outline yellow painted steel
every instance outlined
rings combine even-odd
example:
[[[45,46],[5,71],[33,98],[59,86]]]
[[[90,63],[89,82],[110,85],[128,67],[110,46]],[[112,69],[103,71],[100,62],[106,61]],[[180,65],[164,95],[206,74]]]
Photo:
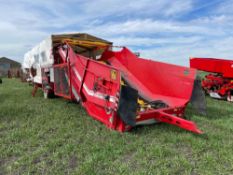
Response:
[[[143,100],[139,98],[138,98],[137,102],[139,106],[139,110],[138,108],[139,111],[143,111],[147,110],[152,109],[152,106]]]
[[[137,103],[141,106],[145,106],[146,104],[144,101],[138,98]]]
[[[117,78],[117,74],[116,70],[112,69],[110,73],[111,73],[111,78],[112,80],[116,80]]]
[[[78,39],[63,39],[63,42],[66,42],[72,45],[77,45],[90,48],[97,47],[107,47],[111,45],[109,44],[104,42],[94,41],[76,40]]]
[[[122,79],[120,83],[122,84],[120,85],[125,85],[125,83]]]

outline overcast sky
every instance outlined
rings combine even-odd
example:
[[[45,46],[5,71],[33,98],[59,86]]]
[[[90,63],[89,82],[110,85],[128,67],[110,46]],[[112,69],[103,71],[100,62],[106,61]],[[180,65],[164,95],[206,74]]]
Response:
[[[52,33],[75,32],[83,32],[98,36],[113,42],[115,45],[126,46],[135,51],[139,51],[142,57],[183,65],[188,65],[188,60],[189,56],[209,57],[216,57],[233,59],[233,0],[65,0],[61,1],[57,0],[0,0],[0,57],[4,56],[15,59],[22,62],[24,53],[29,50],[34,46]]]

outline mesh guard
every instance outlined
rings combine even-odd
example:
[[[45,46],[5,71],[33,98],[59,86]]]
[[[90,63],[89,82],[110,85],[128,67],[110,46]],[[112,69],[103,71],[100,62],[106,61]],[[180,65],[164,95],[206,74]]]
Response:
[[[70,96],[69,86],[69,82],[68,69],[66,65],[60,65],[62,66],[58,66],[54,67],[54,70],[55,88],[54,90],[56,94],[62,94],[66,96]]]

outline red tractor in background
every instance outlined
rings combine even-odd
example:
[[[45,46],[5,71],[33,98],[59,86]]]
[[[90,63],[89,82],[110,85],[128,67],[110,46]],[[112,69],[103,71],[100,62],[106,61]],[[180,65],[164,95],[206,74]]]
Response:
[[[205,93],[210,95],[211,97],[219,99],[223,99],[228,101],[233,102],[233,62],[232,60],[228,60],[212,58],[190,58],[190,66],[191,68],[195,68],[203,71],[210,72],[212,73],[207,74],[202,81],[202,88],[204,89]]]

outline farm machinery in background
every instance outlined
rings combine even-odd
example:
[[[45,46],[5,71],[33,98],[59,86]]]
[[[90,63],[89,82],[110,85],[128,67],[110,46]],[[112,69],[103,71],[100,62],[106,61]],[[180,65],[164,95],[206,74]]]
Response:
[[[70,100],[79,102],[86,110],[89,115],[105,124],[109,128],[122,132],[127,131],[136,126],[141,125],[162,122],[174,125],[189,131],[200,134],[202,131],[198,129],[195,123],[184,118],[185,109],[190,100],[194,106],[203,112],[205,104],[204,94],[201,89],[200,82],[196,80],[197,72],[195,69],[163,63],[146,59],[140,58],[133,53],[128,48],[124,47],[117,51],[113,51],[114,47],[111,42],[86,34],[70,34],[52,35],[30,51],[25,54],[23,66],[25,71],[30,74],[30,79],[34,84],[33,96],[39,86],[43,89],[45,99],[54,95]]]
[[[207,74],[202,81],[202,88],[204,89],[205,93],[210,95],[212,97],[218,99],[222,99],[227,100],[231,102],[233,102],[233,61],[231,60],[227,60],[211,58],[190,58],[190,66],[191,68],[195,68],[203,71],[210,72],[212,73]]]

